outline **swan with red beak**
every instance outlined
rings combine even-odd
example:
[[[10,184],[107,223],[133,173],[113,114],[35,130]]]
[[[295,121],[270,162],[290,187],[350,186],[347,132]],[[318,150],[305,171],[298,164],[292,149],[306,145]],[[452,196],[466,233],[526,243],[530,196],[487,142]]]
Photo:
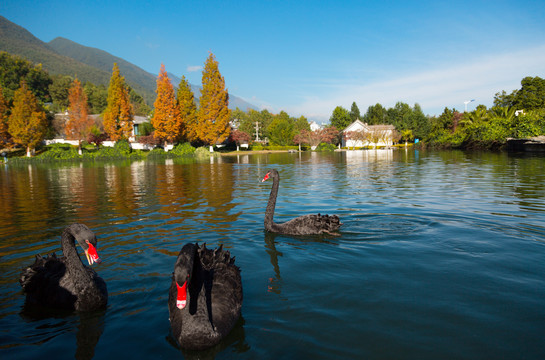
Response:
[[[207,249],[205,245],[200,246],[194,243],[190,243],[183,246],[176,260],[169,293],[169,312],[172,331],[173,336],[182,348],[197,350],[205,349],[219,343],[231,330],[236,324],[241,315],[242,297],[242,287],[240,269],[234,264],[235,259],[231,257],[229,251],[223,250],[222,246],[215,249]]]

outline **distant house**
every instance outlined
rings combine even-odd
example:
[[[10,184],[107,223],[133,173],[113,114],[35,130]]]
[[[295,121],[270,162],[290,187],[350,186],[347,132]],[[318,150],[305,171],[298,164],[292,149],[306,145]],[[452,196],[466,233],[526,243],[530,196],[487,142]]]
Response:
[[[322,126],[318,124],[314,121],[311,121],[310,124],[310,129],[311,131],[315,131],[321,129],[322,127]]]
[[[46,144],[57,143],[66,143],[74,145],[78,144],[78,140],[66,140],[65,129],[65,125],[69,118],[67,110],[66,112],[55,114],[52,124],[56,134],[54,139],[50,140],[46,140]],[[146,147],[136,143],[136,136],[142,135],[142,124],[150,121],[149,117],[145,116],[133,116],[133,127],[131,135],[128,140],[131,142],[134,148]],[[93,119],[96,126],[101,130],[103,126],[103,122],[102,115],[98,114],[93,114],[89,115],[89,118]],[[102,143],[106,146],[113,146],[114,142],[108,141]]]
[[[141,128],[143,123],[150,122],[150,121],[149,117],[145,116],[141,116],[135,115],[133,118],[133,131],[132,136],[130,140],[134,142],[134,137],[137,136],[142,135],[142,133]]]
[[[343,130],[342,146],[350,148],[373,147],[377,146],[380,147],[389,146],[393,145],[395,129],[394,125],[369,125],[358,120],[356,120]]]

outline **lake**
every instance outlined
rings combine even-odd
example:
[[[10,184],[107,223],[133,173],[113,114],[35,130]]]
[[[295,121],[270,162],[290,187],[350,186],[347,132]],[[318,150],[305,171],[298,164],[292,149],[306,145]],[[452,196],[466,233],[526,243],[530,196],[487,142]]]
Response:
[[[545,359],[545,159],[543,155],[401,149],[316,153],[277,153],[231,156],[201,160],[192,158],[94,163],[0,164],[0,264],[1,270],[0,315],[0,359],[115,359],[194,359]],[[214,348],[199,353],[178,349],[170,333],[167,298],[176,256],[185,242],[205,242],[209,248],[222,245],[234,255],[242,276],[244,295],[242,318],[230,335]],[[38,312],[27,307],[18,280],[21,269],[34,261],[35,254],[60,253],[60,234],[66,225],[76,222],[86,223],[97,235],[101,263],[92,267],[107,283],[109,294],[107,310],[88,313]],[[343,224],[339,236],[294,237],[264,233],[264,214],[272,182],[260,182],[269,168],[277,168],[281,178],[275,220],[282,221],[307,213],[338,214]]]

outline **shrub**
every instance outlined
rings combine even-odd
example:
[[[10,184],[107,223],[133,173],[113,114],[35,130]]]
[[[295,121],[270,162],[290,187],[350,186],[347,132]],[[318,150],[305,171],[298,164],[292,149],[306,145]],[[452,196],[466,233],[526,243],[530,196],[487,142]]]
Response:
[[[315,151],[323,151],[321,152],[330,151],[335,151],[336,147],[334,144],[322,143],[320,143],[317,147]]]
[[[114,148],[115,149],[120,153],[126,155],[127,155],[131,153],[132,149],[129,142],[126,140],[120,140],[115,143]]]
[[[192,147],[190,143],[186,142],[187,143],[178,144],[169,152],[177,156],[186,155],[194,154],[197,150],[193,147]]]
[[[204,147],[200,147],[196,149],[194,153],[196,157],[207,157],[211,155],[211,154],[208,148]]]

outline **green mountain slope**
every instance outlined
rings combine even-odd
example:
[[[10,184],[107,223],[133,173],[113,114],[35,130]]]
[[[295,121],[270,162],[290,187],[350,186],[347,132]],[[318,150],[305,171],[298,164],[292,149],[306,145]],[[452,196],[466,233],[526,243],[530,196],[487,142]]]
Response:
[[[52,49],[45,43],[34,36],[25,29],[0,16],[0,51],[5,51],[11,54],[22,56],[28,60],[42,65],[50,74],[64,74],[78,77],[82,82],[90,81],[96,84],[108,84],[111,73],[106,72],[80,62],[72,58],[59,54]]]
[[[59,54],[72,58],[82,63],[106,72],[111,76],[113,64],[117,63],[122,76],[124,76],[128,84],[137,92],[142,95],[148,104],[152,105],[155,98],[156,78],[157,76],[146,71],[133,64],[102,50],[85,46],[61,37],[58,37],[48,43],[49,47]]]
[[[99,49],[85,46],[64,38],[58,37],[48,43],[41,41],[24,28],[0,16],[0,51],[5,51],[12,54],[21,56],[35,63],[41,63],[44,69],[53,75],[58,74],[76,76],[83,82],[89,81],[97,85],[102,84],[108,86],[114,62],[118,64],[121,74],[130,86],[143,97],[148,105],[152,106],[156,96],[155,92],[157,74],[152,74],[129,62]],[[229,93],[230,97],[229,107],[233,109],[237,107],[243,110],[258,108]],[[180,78],[169,73],[174,87],[179,84]],[[200,97],[200,86],[191,84],[196,97]]]

